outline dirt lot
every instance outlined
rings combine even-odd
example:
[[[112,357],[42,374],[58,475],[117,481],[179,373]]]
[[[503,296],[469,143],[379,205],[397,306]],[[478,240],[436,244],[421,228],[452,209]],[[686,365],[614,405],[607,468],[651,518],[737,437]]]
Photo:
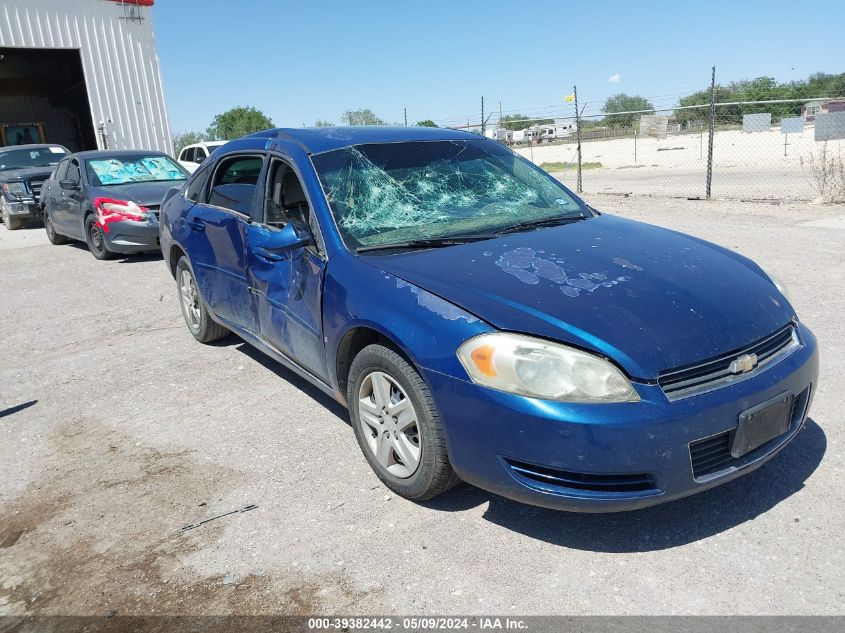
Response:
[[[613,515],[573,515],[526,507],[464,485],[430,503],[415,504],[389,494],[364,463],[342,408],[235,338],[207,347],[194,342],[181,320],[173,282],[161,260],[151,256],[99,263],[81,246],[50,247],[41,228],[0,235],[0,614],[440,613],[559,614],[840,614],[845,612],[845,505],[845,470],[842,395],[845,391],[845,209],[609,197],[590,199],[598,208],[700,235],[753,257],[790,286],[801,316],[817,334],[821,350],[821,380],[808,426],[780,456],[752,475],[718,489],[649,510]],[[259,506],[182,533],[182,526],[250,504]]]

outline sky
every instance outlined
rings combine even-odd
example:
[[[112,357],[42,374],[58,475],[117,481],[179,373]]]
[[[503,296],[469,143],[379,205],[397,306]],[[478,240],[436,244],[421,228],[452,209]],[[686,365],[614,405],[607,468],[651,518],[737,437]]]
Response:
[[[404,107],[410,124],[428,118],[444,126],[479,122],[482,95],[488,112],[519,113],[531,116],[572,116],[574,107],[562,100],[577,84],[579,100],[586,114],[599,112],[606,97],[621,92],[646,96],[657,108],[673,106],[679,97],[709,86],[712,65],[719,83],[766,75],[781,81],[805,78],[813,72],[845,73],[845,1],[815,0],[811,3],[738,1],[726,2],[581,2],[474,0],[357,0],[335,1],[311,0],[156,0],[152,13],[172,131],[204,130],[215,115],[235,106],[255,106],[281,127],[312,125],[319,119],[340,124],[343,111],[368,107],[389,123],[402,123]]]

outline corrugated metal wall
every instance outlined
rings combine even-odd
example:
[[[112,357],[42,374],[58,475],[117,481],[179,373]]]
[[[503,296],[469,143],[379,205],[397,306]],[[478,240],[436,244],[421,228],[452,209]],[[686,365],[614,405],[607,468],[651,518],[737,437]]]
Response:
[[[80,50],[94,127],[105,121],[111,149],[154,149],[173,154],[161,75],[153,32],[151,9],[147,7],[131,7],[132,14],[142,19],[127,19],[127,11],[121,4],[105,0],[1,0],[0,5],[0,47],[45,48],[68,48]],[[97,133],[98,145],[102,143]]]

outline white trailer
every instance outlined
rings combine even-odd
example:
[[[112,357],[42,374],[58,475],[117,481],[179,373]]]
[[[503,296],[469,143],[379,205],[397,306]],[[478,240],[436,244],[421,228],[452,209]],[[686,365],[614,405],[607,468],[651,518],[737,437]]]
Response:
[[[43,134],[45,141],[63,145],[75,151],[87,149],[152,149],[172,154],[172,144],[162,81],[153,32],[151,9],[154,0],[1,0],[0,9],[0,129],[16,131],[0,141],[12,143],[25,135]]]

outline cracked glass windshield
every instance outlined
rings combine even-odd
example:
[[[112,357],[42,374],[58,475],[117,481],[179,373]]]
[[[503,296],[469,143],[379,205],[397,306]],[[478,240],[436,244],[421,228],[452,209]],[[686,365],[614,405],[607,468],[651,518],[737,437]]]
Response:
[[[314,155],[313,160],[334,216],[348,247],[366,247],[418,240],[493,234],[518,224],[529,223],[552,218],[575,218],[589,215],[585,208],[556,181],[493,141],[459,140],[358,145]]]

